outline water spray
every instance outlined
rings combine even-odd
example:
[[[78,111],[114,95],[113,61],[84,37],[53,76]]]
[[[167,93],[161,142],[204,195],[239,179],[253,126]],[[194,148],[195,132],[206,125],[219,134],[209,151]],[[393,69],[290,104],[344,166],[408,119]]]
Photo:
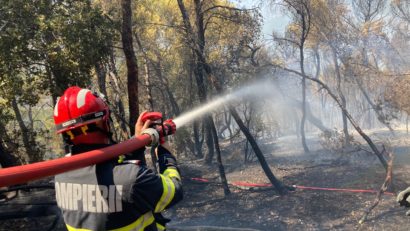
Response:
[[[173,120],[178,128],[184,126],[190,122],[194,120],[212,112],[226,105],[245,98],[262,98],[260,97],[266,98],[267,95],[275,95],[272,97],[276,97],[276,89],[272,82],[267,80],[254,83],[230,93],[220,96],[212,100],[205,104],[195,108],[188,112],[184,113]]]

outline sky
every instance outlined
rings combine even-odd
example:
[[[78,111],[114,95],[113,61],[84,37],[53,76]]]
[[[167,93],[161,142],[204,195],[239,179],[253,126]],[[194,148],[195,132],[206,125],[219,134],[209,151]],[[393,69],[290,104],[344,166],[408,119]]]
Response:
[[[286,27],[290,20],[288,16],[284,14],[280,11],[279,7],[273,7],[266,3],[266,1],[262,1],[262,5],[260,0],[233,0],[232,2],[236,3],[240,8],[248,8],[261,7],[261,11],[263,19],[262,36],[263,34],[264,39],[268,39],[271,37],[272,31],[279,33],[283,33]]]

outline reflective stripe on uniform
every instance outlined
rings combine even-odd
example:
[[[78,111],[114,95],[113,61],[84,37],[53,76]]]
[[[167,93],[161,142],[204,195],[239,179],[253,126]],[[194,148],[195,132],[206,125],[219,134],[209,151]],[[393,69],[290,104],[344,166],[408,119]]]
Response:
[[[170,178],[165,176],[161,174],[160,176],[162,181],[163,187],[163,193],[155,208],[154,212],[156,213],[160,212],[165,209],[165,208],[172,200],[174,196],[175,192],[175,186],[173,182]]]
[[[178,171],[176,169],[172,168],[168,168],[164,171],[163,175],[167,177],[174,178],[178,178],[176,179],[181,180],[181,178]]]
[[[86,229],[75,228],[71,226],[70,226],[67,224],[66,223],[67,230],[70,231],[92,231],[88,229]]]
[[[165,230],[166,227],[158,223],[156,223],[157,230],[161,231]]]
[[[112,231],[142,231],[148,226],[154,222],[154,217],[152,213],[153,212],[149,212],[147,213],[146,213],[137,219],[137,220],[130,224],[126,226],[119,228],[111,230]],[[86,229],[79,229],[66,225],[68,230],[69,231],[90,231],[92,230]]]

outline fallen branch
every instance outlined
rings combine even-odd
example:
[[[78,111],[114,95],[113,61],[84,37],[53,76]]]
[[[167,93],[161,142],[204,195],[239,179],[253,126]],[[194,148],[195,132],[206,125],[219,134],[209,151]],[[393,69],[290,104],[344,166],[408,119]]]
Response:
[[[359,224],[363,224],[367,219],[368,216],[373,209],[380,203],[381,199],[381,197],[383,194],[389,187],[392,183],[393,162],[394,156],[392,152],[388,152],[388,155],[389,159],[387,163],[387,167],[386,176],[385,180],[377,194],[375,199],[372,205],[365,210],[363,215],[361,219],[359,220]]]

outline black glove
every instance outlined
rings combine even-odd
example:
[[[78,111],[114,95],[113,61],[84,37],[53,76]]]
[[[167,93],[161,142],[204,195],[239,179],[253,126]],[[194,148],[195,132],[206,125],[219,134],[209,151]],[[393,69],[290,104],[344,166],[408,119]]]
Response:
[[[400,205],[401,206],[410,207],[410,187],[408,187],[408,188],[400,192],[397,197],[396,200]],[[406,215],[410,216],[410,210],[406,212]]]

